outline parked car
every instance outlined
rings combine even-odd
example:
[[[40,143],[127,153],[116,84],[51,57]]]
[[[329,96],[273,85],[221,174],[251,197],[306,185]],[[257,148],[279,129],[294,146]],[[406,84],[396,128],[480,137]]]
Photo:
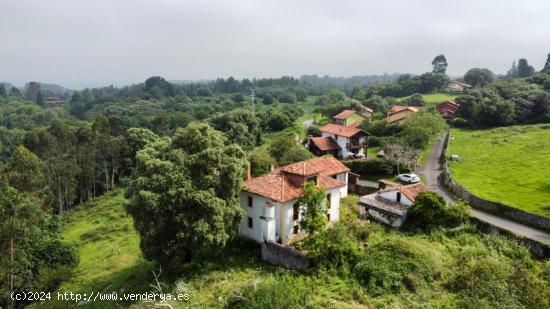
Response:
[[[415,183],[420,182],[420,177],[417,175],[413,173],[405,173],[407,174],[402,174],[398,175],[398,179],[404,182],[411,183]]]

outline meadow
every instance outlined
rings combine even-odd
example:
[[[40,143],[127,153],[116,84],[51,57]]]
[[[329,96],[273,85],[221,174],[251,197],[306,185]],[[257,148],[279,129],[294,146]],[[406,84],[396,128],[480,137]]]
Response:
[[[550,125],[546,124],[530,125],[506,127],[484,130],[474,130],[452,129],[448,155],[459,155],[459,161],[450,162],[452,176],[455,180],[473,193],[483,198],[501,203],[540,215],[550,216]]]
[[[427,107],[433,106],[439,103],[441,103],[448,100],[455,100],[456,96],[451,94],[446,93],[436,92],[437,93],[423,94],[422,93],[422,97],[423,97]],[[397,98],[397,101],[402,101],[410,97],[411,96],[407,96],[403,97]]]

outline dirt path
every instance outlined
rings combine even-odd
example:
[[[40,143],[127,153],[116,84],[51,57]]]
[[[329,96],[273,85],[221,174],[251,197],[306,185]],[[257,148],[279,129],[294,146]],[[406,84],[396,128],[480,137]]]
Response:
[[[437,192],[447,201],[452,204],[457,203],[453,198],[439,182],[438,177],[442,169],[439,158],[443,151],[444,142],[444,138],[442,137],[435,142],[427,160],[425,166],[419,168],[417,174],[424,176],[428,189],[432,191]],[[496,226],[507,230],[517,235],[533,239],[546,244],[550,244],[550,234],[540,230],[488,213],[482,211],[477,209],[472,209],[472,216]]]

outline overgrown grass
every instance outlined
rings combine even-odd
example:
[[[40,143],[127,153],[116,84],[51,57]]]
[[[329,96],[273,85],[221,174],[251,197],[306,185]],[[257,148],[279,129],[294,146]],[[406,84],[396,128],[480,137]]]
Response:
[[[453,178],[459,183],[478,196],[541,215],[550,216],[550,125],[541,125],[515,126],[485,130],[464,130],[454,129],[451,133],[449,155],[456,155],[460,156],[460,161],[450,163]]]
[[[124,199],[122,190],[118,190],[81,205],[67,214],[63,221],[63,238],[77,247],[80,258],[80,263],[73,272],[68,281],[62,283],[58,291],[63,292],[87,293],[94,292],[109,293],[113,291],[138,293],[149,290],[149,286],[152,276],[152,264],[143,260],[139,246],[139,237],[134,229],[131,217],[127,215],[123,207]],[[35,306],[41,308],[65,308],[74,307],[75,301],[57,301],[57,293],[50,302],[36,302]],[[110,308],[117,305],[114,303],[94,303],[94,308]]]

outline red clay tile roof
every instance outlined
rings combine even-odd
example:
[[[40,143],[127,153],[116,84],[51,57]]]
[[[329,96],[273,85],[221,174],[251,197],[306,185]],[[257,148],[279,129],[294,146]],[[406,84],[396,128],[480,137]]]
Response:
[[[360,129],[333,124],[330,123],[318,129],[322,132],[326,132],[329,133],[346,137],[351,137],[361,132],[365,134],[367,134],[366,132]]]
[[[334,116],[333,117],[333,118],[338,119],[346,119],[352,115],[356,113],[356,111],[355,110],[351,110],[347,109],[349,110],[345,110]]]
[[[341,148],[335,140],[331,137],[311,137],[311,141],[316,145],[318,149],[322,151],[335,150],[340,150]]]
[[[303,191],[301,187],[297,187],[289,180],[288,173],[296,174],[306,176],[313,175],[317,175],[318,184],[326,189],[330,189],[344,186],[346,184],[329,176],[350,171],[347,167],[333,157],[323,157],[310,160],[291,164],[278,169],[268,174],[253,178],[243,182],[243,189],[248,192],[254,193],[271,199],[280,202],[287,202],[298,198],[302,195]]]
[[[417,195],[421,192],[426,191],[426,190],[425,186],[421,183],[417,183],[409,185],[408,185],[401,187],[401,193],[408,197],[413,203]]]
[[[414,202],[417,195],[421,192],[427,191],[426,190],[426,188],[421,182],[413,184],[407,185],[404,186],[396,183],[394,183],[398,186],[392,186],[391,188],[387,188],[383,190],[377,191],[380,192],[389,192],[393,191],[397,189],[404,195],[408,198],[413,202]],[[387,182],[392,182],[390,181],[384,180]]]
[[[384,179],[379,179],[378,182],[379,182],[386,185],[393,187],[399,187],[402,186],[398,183],[390,180]]]
[[[419,110],[419,108],[418,107],[410,106],[403,106],[395,105],[397,106],[393,106],[390,111],[389,114],[393,114],[401,112],[406,110],[410,110],[414,112],[418,112]]]

